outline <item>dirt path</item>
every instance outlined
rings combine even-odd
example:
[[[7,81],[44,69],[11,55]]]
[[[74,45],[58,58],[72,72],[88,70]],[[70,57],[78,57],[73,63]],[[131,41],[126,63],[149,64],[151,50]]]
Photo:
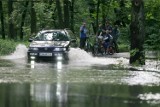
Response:
[[[115,53],[112,55],[106,55],[106,57],[107,57],[120,58],[121,57],[125,58],[129,58],[130,57],[130,53],[128,52],[123,52],[121,53]]]

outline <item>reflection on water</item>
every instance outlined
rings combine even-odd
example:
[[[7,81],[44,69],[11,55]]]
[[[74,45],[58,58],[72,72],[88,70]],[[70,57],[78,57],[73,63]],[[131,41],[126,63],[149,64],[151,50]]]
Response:
[[[32,60],[30,62],[31,65],[30,65],[33,70],[35,67],[35,62],[36,61]]]
[[[41,103],[44,104],[42,103],[46,104],[53,101],[56,97],[53,92],[57,91],[54,89],[57,88],[51,85],[53,84],[36,83],[38,84],[31,84],[30,87],[30,93],[27,94],[30,94],[32,101],[36,103],[37,102],[41,104]]]
[[[56,95],[58,102],[57,100],[58,104],[58,107],[64,107],[64,105],[66,105],[68,99],[67,95],[68,97],[68,84],[67,84],[64,82],[63,81],[64,76],[63,76],[65,72],[64,70],[63,72],[63,68],[62,63],[63,62],[59,61],[57,63],[57,83],[56,87],[57,85],[56,90]]]
[[[82,83],[84,84],[79,83],[73,84],[75,83],[62,83],[60,87],[55,83],[50,84],[38,83],[30,84],[26,83],[24,84],[20,84],[16,83],[18,84],[0,84],[0,103],[1,107],[54,107],[106,107],[155,107],[159,107],[160,103],[159,87],[151,87],[147,86],[143,87],[139,85],[133,86],[120,85],[106,84],[94,84]],[[154,93],[149,93],[151,91]]]

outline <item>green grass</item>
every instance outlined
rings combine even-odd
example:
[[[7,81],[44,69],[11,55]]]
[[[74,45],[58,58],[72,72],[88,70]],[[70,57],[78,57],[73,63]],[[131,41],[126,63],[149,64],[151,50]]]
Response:
[[[119,50],[119,52],[129,52],[129,45],[125,44],[118,44]]]
[[[21,43],[27,45],[27,41],[26,43],[12,40],[6,40],[0,39],[0,55],[7,55],[13,53],[15,50],[17,45]]]

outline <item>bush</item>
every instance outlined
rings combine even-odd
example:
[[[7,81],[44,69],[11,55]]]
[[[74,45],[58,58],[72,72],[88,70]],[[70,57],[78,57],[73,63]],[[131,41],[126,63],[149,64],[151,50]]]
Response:
[[[14,52],[18,43],[19,42],[16,42],[12,40],[4,40],[0,39],[0,55],[6,55],[10,54]]]
[[[119,50],[119,52],[129,52],[129,45],[125,44],[118,44]]]

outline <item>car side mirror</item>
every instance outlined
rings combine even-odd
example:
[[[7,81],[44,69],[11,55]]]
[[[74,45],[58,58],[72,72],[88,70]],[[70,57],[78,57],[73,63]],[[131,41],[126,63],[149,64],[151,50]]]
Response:
[[[29,38],[29,40],[27,41],[32,42],[33,40],[33,38]]]

